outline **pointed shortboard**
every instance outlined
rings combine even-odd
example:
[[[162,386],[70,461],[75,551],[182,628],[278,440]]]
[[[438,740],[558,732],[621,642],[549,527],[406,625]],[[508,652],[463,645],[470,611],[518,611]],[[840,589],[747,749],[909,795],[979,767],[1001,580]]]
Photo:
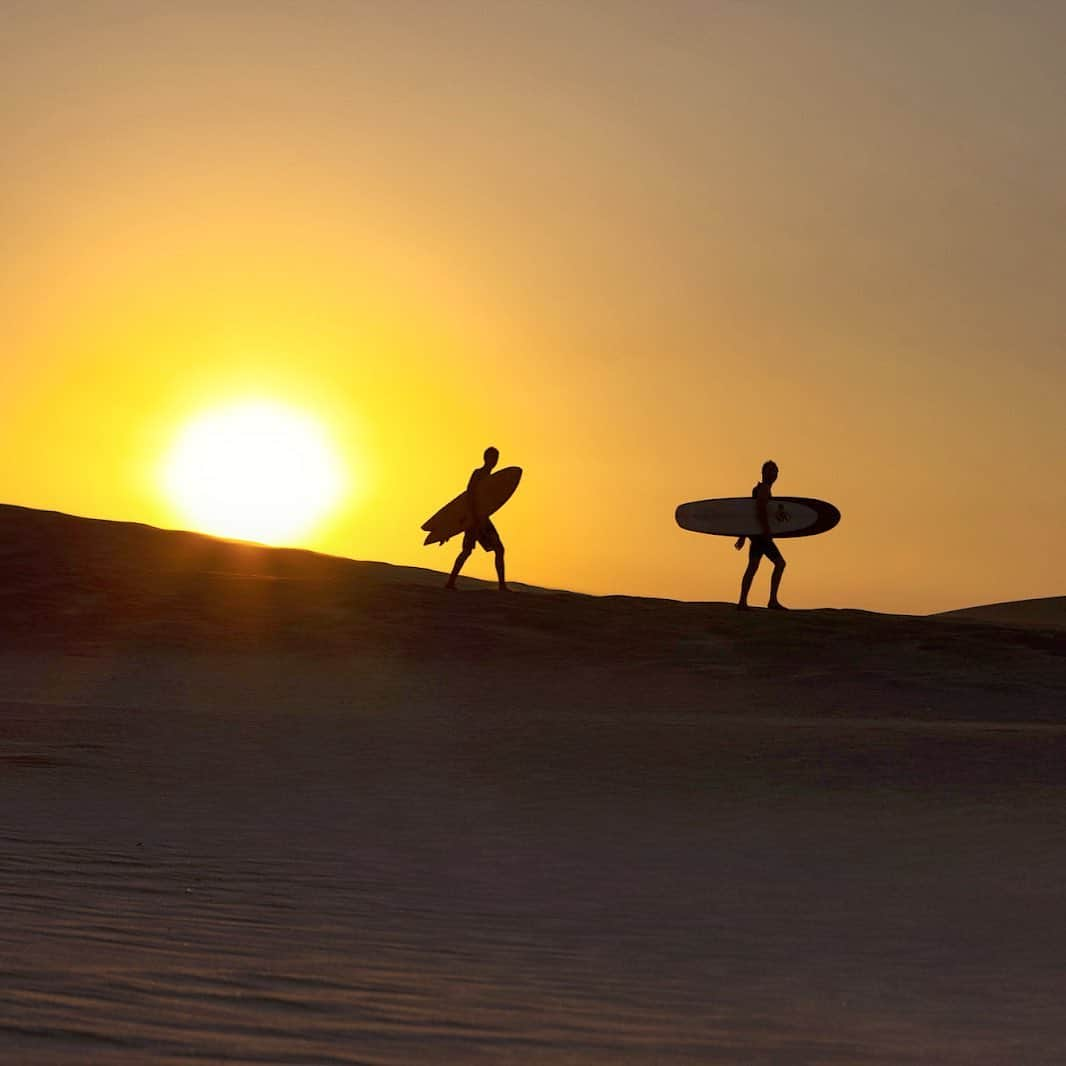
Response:
[[[684,503],[677,507],[675,517],[678,525],[685,530],[707,534],[733,537],[762,535],[762,531],[756,510],[756,500],[752,497],[702,500]],[[819,499],[787,497],[771,497],[767,510],[772,537],[781,538],[810,536],[825,532],[835,527],[840,520],[840,511],[833,505]]]
[[[444,543],[452,537],[465,531],[471,523],[473,514],[468,497],[468,492],[464,491],[439,510],[420,527],[427,532],[424,544]],[[482,500],[486,516],[493,514],[507,502],[516,490],[521,479],[522,471],[520,467],[507,467],[493,473],[481,483]]]

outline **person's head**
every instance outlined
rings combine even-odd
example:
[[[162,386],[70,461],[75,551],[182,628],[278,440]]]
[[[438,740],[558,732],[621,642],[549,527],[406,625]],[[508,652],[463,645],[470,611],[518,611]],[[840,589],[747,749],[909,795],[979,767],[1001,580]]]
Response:
[[[490,470],[495,466],[498,461],[499,457],[498,449],[490,445],[484,452],[484,459],[485,467]]]
[[[776,481],[778,474],[778,465],[772,460],[768,460],[762,464],[762,481],[766,484],[772,484]]]

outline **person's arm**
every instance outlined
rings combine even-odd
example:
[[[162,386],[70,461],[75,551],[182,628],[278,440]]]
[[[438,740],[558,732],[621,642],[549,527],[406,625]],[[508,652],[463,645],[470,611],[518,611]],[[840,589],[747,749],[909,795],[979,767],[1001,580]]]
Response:
[[[758,520],[764,536],[768,538],[772,537],[769,523],[768,506],[770,495],[769,487],[764,484],[760,484],[756,494],[756,511]]]

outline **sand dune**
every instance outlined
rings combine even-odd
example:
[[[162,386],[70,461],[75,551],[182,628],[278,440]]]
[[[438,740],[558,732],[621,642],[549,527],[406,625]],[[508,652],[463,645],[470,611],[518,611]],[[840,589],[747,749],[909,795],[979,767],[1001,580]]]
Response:
[[[847,611],[738,614],[731,605],[554,593],[502,595],[476,581],[449,595],[439,574],[14,508],[0,508],[0,810],[5,811],[0,869],[0,1059],[32,1066],[98,1063],[587,1063],[944,1064],[1059,1063],[1064,1040],[1062,791],[1066,784],[1066,642],[1056,629]]]
[[[440,587],[444,577],[435,571],[342,559],[299,550],[274,549],[131,524],[91,520],[17,508],[0,508],[0,621],[8,649],[155,649],[310,654],[324,659],[373,656],[419,663],[419,670],[468,676],[471,664],[521,676],[523,685],[557,685],[563,669],[570,692],[601,685],[604,670],[620,681],[618,697],[638,704],[651,692],[669,691],[673,705],[715,711],[743,708],[753,680],[762,692],[787,691],[778,702],[783,713],[898,714],[921,717],[1058,718],[1065,689],[1063,642],[1055,631],[996,623],[976,627],[953,615],[926,618],[844,610],[738,614],[732,605],[551,592],[502,596],[481,581],[465,580],[465,592],[448,596]]]
[[[939,617],[982,622],[989,622],[1014,626],[1029,626],[1060,629],[1066,629],[1066,596],[1058,596],[990,604],[944,612]]]

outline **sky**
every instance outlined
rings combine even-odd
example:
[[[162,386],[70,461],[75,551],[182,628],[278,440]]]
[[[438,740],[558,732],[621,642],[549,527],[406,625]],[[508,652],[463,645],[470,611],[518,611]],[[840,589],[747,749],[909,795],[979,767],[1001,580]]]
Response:
[[[350,557],[448,569],[456,546],[423,548],[420,523],[461,489],[489,443],[526,472],[517,494],[497,517],[513,579],[552,587],[702,600],[734,599],[743,563],[728,540],[681,532],[672,517],[680,501],[749,494],[767,457],[781,466],[776,494],[827,498],[842,510],[841,526],[826,535],[786,542],[785,604],[916,613],[1066,592],[1059,542],[1066,527],[1066,299],[1065,7],[1059,3],[928,0],[682,0],[569,3],[552,0],[165,0],[12,0],[0,41],[4,356],[0,364],[0,501],[94,516],[188,528],[161,472],[174,441],[202,413],[254,399],[288,404],[316,422],[344,468],[346,488],[336,508],[297,544]],[[490,577],[492,558],[479,552],[466,572]]]

